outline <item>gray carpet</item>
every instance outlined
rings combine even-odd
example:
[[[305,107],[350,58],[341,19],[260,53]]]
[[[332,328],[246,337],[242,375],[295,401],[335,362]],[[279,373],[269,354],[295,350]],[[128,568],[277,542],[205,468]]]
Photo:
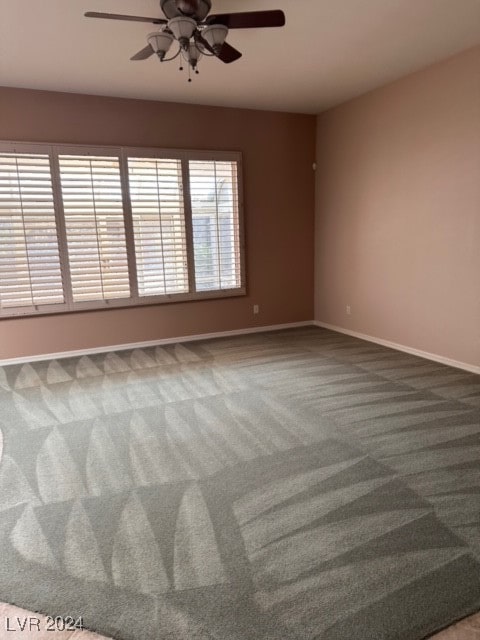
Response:
[[[53,615],[83,616],[88,628],[121,640],[419,640],[480,608],[480,377],[318,328],[303,329],[0,368],[0,426],[4,442],[0,471],[0,600]]]

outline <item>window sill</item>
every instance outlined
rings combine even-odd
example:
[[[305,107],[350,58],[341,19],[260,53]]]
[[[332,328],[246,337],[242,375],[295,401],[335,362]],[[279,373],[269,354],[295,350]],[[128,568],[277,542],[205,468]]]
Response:
[[[107,301],[84,302],[76,303],[74,307],[69,307],[65,304],[41,305],[34,307],[9,308],[0,310],[0,319],[16,319],[28,317],[32,317],[67,314],[73,314],[92,311],[123,309],[179,303],[221,299],[247,296],[246,287],[239,288],[191,293],[172,294],[134,299],[115,299]]]

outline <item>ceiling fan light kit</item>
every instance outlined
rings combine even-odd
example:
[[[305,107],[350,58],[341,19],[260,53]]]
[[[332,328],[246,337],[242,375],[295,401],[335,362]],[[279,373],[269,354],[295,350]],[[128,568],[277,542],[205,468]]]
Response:
[[[161,29],[146,36],[148,45],[134,55],[130,60],[144,60],[156,54],[161,62],[171,61],[181,55],[188,62],[189,82],[191,82],[190,71],[198,72],[197,65],[202,55],[218,58],[227,64],[237,60],[243,55],[225,41],[230,29],[260,28],[265,27],[281,27],[285,25],[285,14],[279,10],[217,14],[210,14],[212,0],[160,0],[160,6],[166,18],[160,18],[93,12],[84,13],[86,17],[142,22],[161,25]],[[175,41],[179,44],[175,54],[168,58],[166,56]]]

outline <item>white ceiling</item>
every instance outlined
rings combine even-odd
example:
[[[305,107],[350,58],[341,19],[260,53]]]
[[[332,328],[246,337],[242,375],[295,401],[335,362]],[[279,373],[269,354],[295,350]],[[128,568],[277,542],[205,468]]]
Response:
[[[214,59],[202,59],[199,74],[190,85],[175,61],[161,66],[156,57],[140,62],[130,62],[129,57],[144,46],[152,24],[86,19],[82,14],[88,10],[160,16],[159,0],[0,0],[0,85],[72,92],[216,105],[315,113],[480,43],[480,0],[213,0],[213,12],[284,9],[288,25],[282,29],[231,31],[228,41],[245,54],[240,61],[227,66]]]

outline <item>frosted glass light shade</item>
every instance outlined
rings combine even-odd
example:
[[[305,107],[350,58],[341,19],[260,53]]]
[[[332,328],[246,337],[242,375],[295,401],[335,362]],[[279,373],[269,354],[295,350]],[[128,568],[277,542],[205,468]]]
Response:
[[[147,39],[152,48],[155,53],[165,55],[168,51],[173,43],[174,39],[172,35],[166,32],[162,31],[157,31],[149,34]]]
[[[203,37],[213,49],[218,49],[222,47],[226,39],[228,33],[228,29],[225,25],[219,24],[214,24],[216,25],[211,25],[202,30],[202,35]]]
[[[169,20],[168,25],[169,28],[172,32],[176,39],[180,41],[184,39],[189,40],[192,36],[198,24],[193,19],[186,17],[180,16]]]
[[[187,49],[182,52],[183,57],[194,67],[195,67],[202,55],[201,51],[197,47],[195,43],[190,43]]]

